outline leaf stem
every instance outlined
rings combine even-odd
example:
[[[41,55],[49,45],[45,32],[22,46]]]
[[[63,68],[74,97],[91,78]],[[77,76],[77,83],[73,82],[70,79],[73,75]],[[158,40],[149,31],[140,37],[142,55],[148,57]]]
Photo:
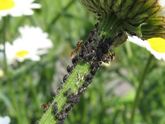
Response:
[[[150,66],[153,58],[152,54],[151,56],[150,54],[146,64],[140,79],[139,82],[140,82],[138,86],[136,94],[133,105],[131,113],[130,124],[134,124],[134,120],[136,108],[137,108],[139,103],[140,97],[141,92],[142,92],[145,80],[146,77]]]
[[[3,51],[3,64],[4,68],[3,69],[6,75],[7,75],[8,71],[7,62],[6,49],[6,34],[7,32],[6,31],[7,27],[8,17],[3,17],[3,21],[2,32],[2,37]]]

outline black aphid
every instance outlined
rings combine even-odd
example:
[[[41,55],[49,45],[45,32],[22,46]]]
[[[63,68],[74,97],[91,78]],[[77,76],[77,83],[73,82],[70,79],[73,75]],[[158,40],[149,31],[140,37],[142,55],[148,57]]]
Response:
[[[63,81],[64,82],[67,80],[68,76],[68,74],[66,74],[65,76],[64,74]]]
[[[72,58],[72,62],[74,65],[77,64],[79,58],[76,54],[76,56]]]
[[[95,75],[98,69],[99,68],[94,68],[92,69],[91,69],[90,73],[93,75]]]
[[[55,103],[57,102],[53,103],[52,108],[52,112],[55,117],[58,111],[57,103]]]
[[[81,86],[78,90],[78,95],[81,95],[86,89],[86,87]]]
[[[76,104],[77,103],[80,101],[80,97],[81,96],[72,94],[67,97],[67,102],[70,103]]]
[[[69,103],[65,105],[63,111],[65,111],[67,113],[72,109],[73,105]]]
[[[55,119],[58,119],[60,121],[64,120],[67,116],[68,114],[65,112],[60,112],[62,113],[57,113],[55,117],[57,118]]]
[[[94,76],[97,71],[98,70],[100,66],[100,62],[93,62],[91,65],[91,69],[90,73]]]
[[[92,62],[91,65],[91,70],[95,68],[99,68],[101,64],[100,62]]]
[[[73,66],[69,66],[68,64],[67,69],[68,74],[69,73],[72,72],[72,71],[74,67]]]
[[[84,82],[82,86],[84,87],[88,87],[90,83],[88,82],[90,81],[85,81],[87,82]]]
[[[90,82],[92,80],[93,76],[93,75],[89,73],[85,78],[86,83],[87,82]]]

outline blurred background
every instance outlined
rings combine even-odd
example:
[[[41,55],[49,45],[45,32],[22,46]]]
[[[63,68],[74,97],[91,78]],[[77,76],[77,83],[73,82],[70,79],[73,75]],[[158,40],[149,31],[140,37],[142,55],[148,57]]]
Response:
[[[37,122],[44,112],[42,105],[51,101],[58,85],[66,73],[66,68],[71,62],[71,58],[70,54],[76,46],[76,43],[80,40],[85,40],[89,32],[93,27],[96,22],[95,17],[83,7],[78,0],[38,0],[37,2],[42,5],[41,9],[35,10],[35,14],[31,16],[27,16],[15,18],[10,18],[8,25],[6,39],[12,42],[19,34],[18,29],[22,26],[27,25],[40,27],[43,31],[48,33],[48,37],[52,42],[53,46],[46,54],[42,55],[39,61],[26,60],[21,62],[17,62],[7,65],[8,71],[6,74],[3,64],[0,64],[0,116],[9,116],[11,120],[11,124],[33,124]],[[116,59],[108,66],[103,66],[97,73],[92,84],[87,91],[81,98],[80,103],[75,106],[64,124],[128,124],[134,102],[137,87],[142,80],[144,84],[138,103],[138,108],[135,113],[135,124],[165,124],[165,79],[165,62],[157,60],[153,57],[146,50],[135,45],[127,41],[125,44],[115,49]],[[0,62],[3,63],[3,57],[0,55]],[[1,28],[4,24],[0,24]],[[2,42],[2,36],[0,39]],[[1,30],[2,35],[3,30]]]

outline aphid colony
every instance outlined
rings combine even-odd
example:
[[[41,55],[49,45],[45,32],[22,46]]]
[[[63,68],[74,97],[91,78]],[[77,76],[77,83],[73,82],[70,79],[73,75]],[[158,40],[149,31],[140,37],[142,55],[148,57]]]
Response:
[[[63,83],[67,80],[68,76],[72,71],[75,66],[76,66],[78,62],[84,61],[89,63],[91,67],[90,70],[90,71],[82,80],[84,81],[82,85],[83,86],[78,87],[78,92],[75,94],[74,95],[69,88],[64,94],[64,95],[67,99],[67,101],[62,110],[58,112],[58,108],[56,103],[54,103],[52,109],[52,113],[56,116],[54,117],[58,120],[58,124],[62,124],[64,123],[64,119],[67,117],[68,113],[73,107],[73,105],[79,102],[80,96],[86,89],[92,81],[93,77],[97,71],[100,67],[103,61],[107,63],[113,60],[114,56],[115,55],[111,52],[109,52],[110,46],[111,48],[112,39],[110,38],[101,40],[98,35],[97,30],[97,28],[96,28],[92,31],[91,31],[86,42],[78,42],[76,49],[71,53],[72,59],[72,66],[68,66],[67,69],[68,74],[63,77]],[[77,79],[78,77],[80,79],[81,76],[77,75]],[[58,90],[59,90],[63,87],[61,86]]]

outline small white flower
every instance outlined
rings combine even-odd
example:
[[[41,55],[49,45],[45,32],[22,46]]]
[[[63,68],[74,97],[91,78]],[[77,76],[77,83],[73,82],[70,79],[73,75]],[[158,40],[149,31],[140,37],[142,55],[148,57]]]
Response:
[[[7,16],[7,15],[16,16],[31,15],[33,14],[33,9],[37,9],[41,7],[41,5],[36,3],[32,3],[35,1],[33,0],[0,0],[0,17]]]
[[[7,116],[3,117],[0,117],[0,124],[10,124],[10,118]]]
[[[137,45],[145,48],[152,53],[155,57],[156,58],[160,60],[164,60],[165,62],[165,39],[157,37],[156,38],[152,38],[147,40],[144,40],[144,41],[139,38],[135,36],[128,36],[128,41],[129,41]]]
[[[42,31],[42,29],[38,27],[33,27],[26,26],[19,28],[20,36],[21,37],[19,37],[13,41],[13,44],[11,44],[7,42],[6,45],[6,53],[7,59],[9,63],[13,63],[16,60],[21,62],[25,60],[25,59],[29,59],[35,61],[41,60],[40,59],[40,55],[42,55],[48,52],[48,49],[52,47],[53,46],[51,41],[52,40],[48,39],[48,34]]]

